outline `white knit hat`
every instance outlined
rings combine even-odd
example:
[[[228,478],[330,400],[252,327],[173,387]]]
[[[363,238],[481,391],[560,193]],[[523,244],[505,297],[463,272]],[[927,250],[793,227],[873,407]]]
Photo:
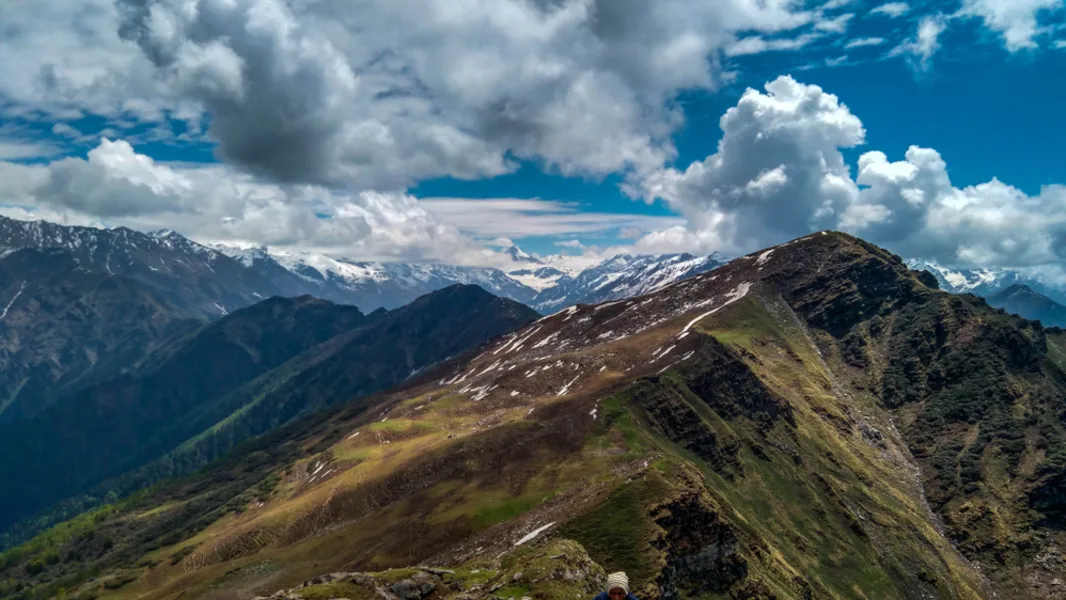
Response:
[[[607,576],[607,584],[606,588],[608,592],[616,588],[622,588],[627,595],[629,592],[629,582],[626,573],[622,572],[615,572]]]

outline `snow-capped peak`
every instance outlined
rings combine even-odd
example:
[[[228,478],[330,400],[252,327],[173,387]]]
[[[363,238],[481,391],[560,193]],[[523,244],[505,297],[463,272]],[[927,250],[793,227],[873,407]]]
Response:
[[[272,260],[268,247],[253,244],[231,243],[224,243],[214,242],[205,244],[208,247],[218,252],[236,260],[245,266],[250,267],[254,266],[257,262],[265,260]]]
[[[381,265],[374,263],[358,263],[330,257],[326,255],[306,252],[271,250],[270,254],[272,258],[284,267],[302,277],[315,277],[325,279],[337,279],[346,284],[358,284],[368,281],[382,281],[388,278]]]
[[[534,307],[543,312],[549,312],[580,303],[585,304],[609,301],[649,293],[680,280],[722,266],[727,260],[719,254],[698,257],[688,254],[650,255],[633,255],[621,254],[612,257],[590,267],[571,277],[561,280],[559,284],[543,291],[538,297]]]
[[[522,263],[543,264],[541,260],[526,252],[521,249],[516,245],[512,245],[504,250],[504,253],[510,256],[512,260],[518,263]]]
[[[955,268],[947,267],[935,261],[919,259],[912,259],[905,262],[910,269],[929,271],[936,277],[944,290],[956,293],[982,293],[1004,288],[1024,277],[1010,270],[995,268]]]
[[[968,268],[964,267],[950,267],[933,260],[919,259],[910,259],[905,262],[910,269],[930,271],[939,282],[941,289],[953,293],[970,293],[988,298],[1015,285],[1024,285],[1036,293],[1060,303],[1066,303],[1066,289],[1061,283],[1047,279],[1045,275],[1034,270],[991,267]]]

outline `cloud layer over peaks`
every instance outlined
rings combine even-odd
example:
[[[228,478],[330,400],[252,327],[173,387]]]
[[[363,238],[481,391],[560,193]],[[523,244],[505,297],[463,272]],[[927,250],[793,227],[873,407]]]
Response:
[[[842,228],[905,255],[932,258],[948,264],[993,265],[1027,267],[1057,265],[1066,257],[1066,186],[1047,186],[1035,197],[997,180],[961,189],[952,186],[946,162],[936,150],[912,146],[901,161],[893,161],[881,151],[869,151],[859,157],[855,179],[840,150],[864,144],[863,122],[835,97],[817,86],[801,84],[788,76],[766,84],[764,92],[749,89],[721,120],[723,137],[716,153],[682,171],[668,168],[645,180],[644,197],[662,199],[687,218],[687,225],[649,234],[637,242],[637,247],[661,251],[726,249],[741,252],[779,243],[813,230]]]
[[[223,165],[180,167],[158,163],[136,151],[126,142],[104,140],[83,159],[67,158],[36,166],[0,162],[0,191],[8,208],[0,211],[14,217],[66,215],[64,222],[93,223],[102,218],[110,225],[123,225],[142,230],[171,228],[202,240],[245,241],[274,246],[304,248],[368,258],[399,260],[443,260],[460,264],[492,264],[498,256],[428,213],[413,197],[400,193],[361,192],[347,195],[308,185],[284,185],[265,183]]]

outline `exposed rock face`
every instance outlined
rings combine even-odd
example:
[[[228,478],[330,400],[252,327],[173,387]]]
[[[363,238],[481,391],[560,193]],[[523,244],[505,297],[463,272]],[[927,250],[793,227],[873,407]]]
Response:
[[[718,472],[727,476],[732,476],[740,471],[740,466],[736,458],[739,445],[735,439],[720,439],[701,419],[694,409],[685,399],[679,390],[649,385],[641,385],[634,394],[634,400],[646,410],[652,426],[666,438],[675,442],[705,460]]]
[[[690,493],[658,507],[655,522],[666,532],[655,544],[666,554],[666,564],[659,576],[658,582],[662,600],[675,600],[685,597],[692,597],[707,593],[724,593],[748,574],[748,563],[739,553],[739,539],[730,527],[723,522],[715,511],[711,510],[697,494]]]
[[[940,288],[939,282],[934,274],[926,270],[915,271],[917,279],[923,284],[931,289],[939,290]]]
[[[706,338],[697,352],[699,357],[699,368],[686,372],[686,382],[690,390],[717,412],[730,419],[744,417],[756,422],[763,428],[769,428],[778,418],[795,425],[792,408],[772,393],[735,352],[713,338]]]

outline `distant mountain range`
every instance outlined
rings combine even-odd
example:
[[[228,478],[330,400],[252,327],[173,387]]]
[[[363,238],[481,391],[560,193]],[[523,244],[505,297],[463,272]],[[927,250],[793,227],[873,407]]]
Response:
[[[671,254],[650,256],[618,255],[586,269],[573,276],[562,276],[554,286],[545,289],[537,296],[533,306],[543,313],[548,314],[576,304],[593,304],[622,299],[655,291],[668,285],[721,266],[727,263],[728,259],[718,254],[701,257],[685,254]]]
[[[143,233],[124,228],[106,229],[66,226],[40,221],[22,221],[0,217],[0,256],[24,248],[61,250],[69,254],[77,270],[121,276],[140,282],[168,300],[184,317],[213,319],[272,296],[296,297],[307,294],[339,304],[354,305],[365,311],[396,308],[430,292],[455,284],[477,285],[495,295],[524,303],[543,313],[556,311],[571,305],[617,299],[649,291],[724,264],[728,259],[717,254],[705,257],[682,254],[645,256],[619,255],[577,272],[540,259],[513,245],[503,251],[514,261],[513,268],[466,267],[443,264],[370,262],[270,248],[198,243],[169,230]],[[0,294],[0,303],[11,299]]]
[[[138,283],[169,302],[181,316],[196,318],[216,318],[228,312],[274,295],[299,295],[300,288],[295,277],[268,280],[259,276],[233,259],[171,232],[151,235],[124,228],[104,229],[65,226],[41,221],[21,221],[0,217],[0,256],[21,249],[58,250],[69,254],[73,272],[89,274],[119,276]],[[10,301],[10,297],[0,297],[0,301]]]
[[[56,396],[121,374],[134,368],[157,348],[197,327],[201,322],[183,294],[169,294],[138,279],[118,276],[82,267],[77,256],[58,249],[20,249],[0,258],[0,424],[30,417],[47,407]]]
[[[617,255],[578,272],[572,272],[544,262],[513,245],[503,251],[515,261],[515,268],[506,271],[494,268],[457,266],[437,264],[380,263],[339,259],[319,254],[290,252],[258,247],[251,248],[213,244],[212,248],[238,261],[268,280],[277,276],[282,282],[291,274],[303,280],[308,293],[331,301],[351,303],[364,308],[389,307],[409,301],[419,295],[456,283],[479,285],[491,293],[527,304],[543,313],[549,313],[577,304],[586,304],[618,299],[652,291],[657,288],[725,264],[726,258],[718,254],[702,257],[684,254],[644,255]]]
[[[1061,304],[1066,304],[1066,285],[1058,284],[1037,276],[1031,275],[1018,270],[999,268],[955,268],[947,267],[935,261],[911,259],[905,262],[910,269],[930,271],[937,279],[941,289],[954,293],[969,293],[988,298],[1009,288],[1014,285],[1022,285]]]
[[[946,267],[934,261],[912,259],[905,262],[911,269],[928,271],[936,278],[941,289],[956,294],[970,293],[984,298],[993,306],[1028,319],[1040,321],[1045,326],[1066,327],[1066,286],[1015,270],[999,268],[959,269]]]
[[[1066,307],[1022,284],[1014,284],[1004,290],[992,295],[987,298],[989,304],[997,308],[1001,308],[1010,313],[1032,320],[1040,321],[1044,326],[1066,327]]]
[[[125,228],[105,229],[66,226],[40,221],[22,221],[0,217],[0,259],[22,249],[60,251],[69,255],[64,268],[84,276],[118,275],[139,286],[138,292],[167,303],[171,319],[214,319],[272,296],[295,297],[309,295],[336,303],[356,306],[365,311],[396,308],[426,294],[456,284],[476,285],[497,296],[513,299],[548,315],[573,305],[605,302],[647,293],[726,264],[731,258],[717,254],[616,255],[576,272],[551,259],[534,256],[513,245],[502,250],[513,262],[513,268],[469,267],[427,263],[381,263],[247,245],[200,244],[170,230],[143,233]],[[1046,302],[1001,301],[1002,308],[1049,325],[1060,324],[1048,302],[1066,306],[1066,286],[1015,270],[995,268],[956,269],[929,260],[913,259],[906,261],[908,268],[932,272],[942,289],[954,293],[972,293],[990,300],[1013,286],[1024,286],[1030,295],[1046,297]],[[20,279],[10,266],[46,259],[41,253],[12,257],[6,278],[0,273],[0,312],[6,307],[13,316],[0,318],[11,323],[22,308],[41,301],[35,298],[31,277]],[[15,372],[0,377],[0,393],[13,390],[21,381]],[[53,255],[38,276],[57,267],[62,260]],[[148,337],[168,335],[165,327],[161,324]],[[6,402],[0,397],[0,422],[12,395]],[[74,374],[54,375],[58,383]],[[106,363],[93,368],[106,372]]]
[[[530,305],[538,294],[536,290],[510,277],[500,269],[436,264],[384,263],[339,259],[319,254],[281,251],[260,247],[242,247],[213,244],[212,249],[233,259],[265,280],[283,282],[295,277],[302,292],[335,302],[355,305],[365,310],[372,310],[380,307],[394,308],[432,291],[456,284],[478,285],[489,292]]]

